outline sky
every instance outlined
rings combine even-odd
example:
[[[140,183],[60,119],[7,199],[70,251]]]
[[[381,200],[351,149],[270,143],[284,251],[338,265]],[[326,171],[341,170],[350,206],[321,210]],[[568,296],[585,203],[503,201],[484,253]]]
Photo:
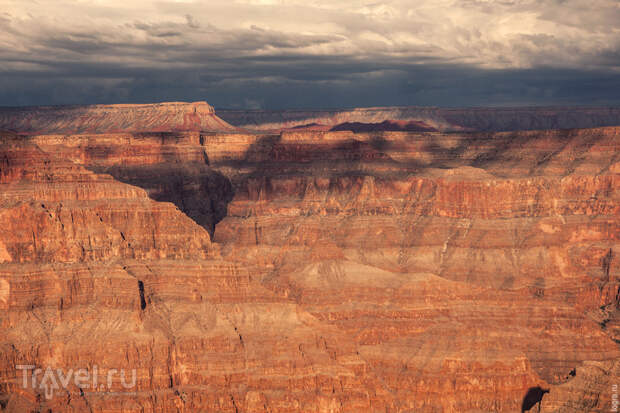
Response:
[[[217,108],[244,109],[325,108],[411,105],[431,106],[620,105],[620,0],[303,0],[0,0],[0,106],[112,103],[137,103],[205,100]]]

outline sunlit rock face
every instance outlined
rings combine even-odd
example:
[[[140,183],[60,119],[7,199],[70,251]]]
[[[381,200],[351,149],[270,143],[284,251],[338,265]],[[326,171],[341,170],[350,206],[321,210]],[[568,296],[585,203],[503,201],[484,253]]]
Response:
[[[619,345],[620,128],[496,132],[389,131],[370,128],[361,131],[298,128],[264,134],[195,124],[189,128],[151,129],[128,108],[114,106],[114,110],[97,115],[93,129],[81,128],[86,121],[66,111],[62,122],[51,122],[35,110],[24,133],[3,133],[0,148],[0,310],[0,409],[7,411],[42,411],[395,412],[512,412],[530,409],[553,412],[608,411],[612,402],[611,388],[618,376]],[[87,369],[92,379],[80,388],[74,381],[51,388],[39,385],[47,367],[64,371]],[[181,120],[195,105],[171,104]],[[160,111],[162,105],[140,109],[146,113]],[[35,387],[31,376],[35,368],[41,369]],[[23,384],[23,366],[33,366]],[[114,368],[136,378],[114,375]],[[98,387],[91,381],[97,371]]]
[[[167,102],[156,104],[129,104],[107,105],[77,106],[58,106],[22,108],[4,108],[0,110],[0,130],[16,131],[26,134],[49,133],[69,134],[80,133],[95,133],[161,131],[213,130],[222,131],[231,131],[236,129],[216,116],[213,107],[204,102]]]

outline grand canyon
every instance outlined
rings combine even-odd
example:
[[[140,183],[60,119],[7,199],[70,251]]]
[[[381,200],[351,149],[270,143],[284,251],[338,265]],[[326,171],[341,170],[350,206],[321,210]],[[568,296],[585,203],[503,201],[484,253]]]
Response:
[[[205,102],[0,108],[0,412],[224,412],[229,413],[326,412],[608,412],[617,406],[620,368],[620,109],[607,107],[546,107],[453,109],[406,107],[311,111],[217,110]],[[59,373],[81,369],[100,382],[63,380]]]

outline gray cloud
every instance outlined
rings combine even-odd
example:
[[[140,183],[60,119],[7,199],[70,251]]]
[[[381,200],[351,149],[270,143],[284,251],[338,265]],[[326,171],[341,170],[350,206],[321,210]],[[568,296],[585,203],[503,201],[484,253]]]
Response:
[[[616,0],[573,0],[396,0],[380,2],[349,0],[336,3],[325,0],[250,0],[197,2],[188,0],[132,1],[59,0],[51,4],[29,0],[0,0],[5,11],[0,15],[0,105],[91,103],[206,99],[217,106],[236,107],[315,107],[322,106],[419,105],[591,104],[620,104],[619,88],[620,64],[620,8]]]

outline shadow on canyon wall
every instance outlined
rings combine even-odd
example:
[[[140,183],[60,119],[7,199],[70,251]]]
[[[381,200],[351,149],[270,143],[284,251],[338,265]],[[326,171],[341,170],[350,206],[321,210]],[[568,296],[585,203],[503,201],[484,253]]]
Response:
[[[212,239],[217,224],[226,216],[228,203],[232,201],[234,193],[231,181],[221,173],[204,166],[191,164],[170,166],[158,165],[153,168],[131,167],[121,167],[117,166],[104,170],[119,181],[145,189],[153,200],[161,202],[172,202],[185,214],[208,231]]]
[[[227,214],[227,208],[237,190],[244,190],[250,179],[264,179],[267,189],[271,177],[286,176],[311,176],[332,177],[371,176],[379,178],[399,178],[420,173],[429,168],[446,169],[461,165],[484,169],[494,168],[496,173],[504,169],[497,166],[510,163],[515,155],[511,149],[522,147],[536,136],[531,134],[519,135],[512,133],[497,135],[491,133],[457,134],[442,134],[442,137],[456,136],[456,145],[446,145],[434,134],[413,139],[424,139],[419,152],[430,156],[424,159],[395,160],[389,155],[391,151],[408,150],[404,142],[388,140],[383,132],[370,132],[366,139],[318,140],[310,139],[306,141],[282,140],[283,134],[260,134],[245,152],[232,159],[209,162],[209,147],[204,147],[205,155],[202,161],[187,161],[174,150],[162,153],[164,162],[155,164],[130,166],[119,164],[102,168],[90,165],[89,170],[111,174],[116,180],[146,189],[151,198],[157,201],[172,202],[189,217],[207,230],[213,239],[215,227]],[[547,156],[543,159],[533,159],[529,167],[532,174],[551,158]],[[162,141],[167,140],[168,148],[174,148],[175,133],[160,133]],[[99,145],[92,151],[101,151],[97,154],[91,154],[93,159],[107,157],[109,149]],[[570,139],[570,131],[563,131],[558,147],[563,147]],[[477,147],[473,155],[466,152]]]
[[[161,137],[162,148],[159,154],[163,160],[152,163],[139,164],[139,160],[130,164],[118,162],[110,165],[103,162],[111,157],[120,156],[117,149],[98,144],[83,148],[90,161],[84,165],[93,172],[109,174],[119,181],[146,190],[150,198],[159,202],[171,202],[190,218],[207,230],[212,239],[216,224],[226,216],[228,203],[233,199],[234,191],[230,180],[223,174],[210,167],[206,152],[201,160],[195,157],[186,160],[184,153],[175,147],[174,142],[178,138],[175,133],[145,133],[146,138]],[[148,158],[150,154],[133,153],[131,149],[123,148],[132,156],[144,156]]]
[[[544,395],[550,391],[549,389],[544,389],[540,387],[533,387],[529,388],[526,394],[523,399],[521,410],[522,413],[530,410],[538,404],[538,411],[540,411],[541,405],[542,400]]]

